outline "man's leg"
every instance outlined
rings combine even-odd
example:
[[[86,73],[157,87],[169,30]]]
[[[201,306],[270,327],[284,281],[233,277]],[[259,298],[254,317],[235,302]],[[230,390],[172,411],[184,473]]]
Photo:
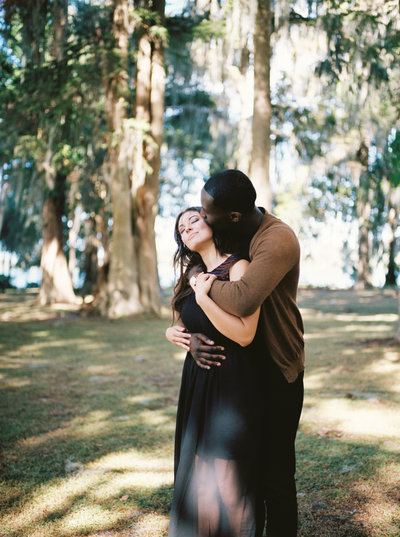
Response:
[[[302,373],[294,383],[288,383],[280,371],[277,365],[270,360],[267,369],[266,394],[266,422],[265,435],[266,448],[265,471],[265,498],[267,517],[267,537],[297,537],[297,503],[295,479],[295,439],[302,407],[304,393]]]

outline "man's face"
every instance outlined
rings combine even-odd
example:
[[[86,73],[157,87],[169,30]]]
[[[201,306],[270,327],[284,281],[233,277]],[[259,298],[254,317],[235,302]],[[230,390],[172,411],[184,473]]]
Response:
[[[201,215],[206,222],[211,227],[216,230],[225,230],[230,227],[232,223],[230,218],[229,213],[220,208],[215,206],[213,202],[213,197],[209,194],[203,188],[201,192],[201,203],[202,207],[201,211]]]

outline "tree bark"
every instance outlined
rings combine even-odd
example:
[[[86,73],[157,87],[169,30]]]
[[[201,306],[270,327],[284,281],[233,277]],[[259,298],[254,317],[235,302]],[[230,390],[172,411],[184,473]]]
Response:
[[[43,241],[41,260],[42,280],[37,302],[40,306],[57,302],[76,303],[76,298],[73,290],[71,276],[69,272],[65,255],[63,251],[63,230],[62,217],[64,213],[65,197],[64,193],[65,181],[65,176],[57,173],[56,180],[56,186],[49,194],[43,205],[43,229],[42,233]]]
[[[158,208],[159,176],[161,161],[162,127],[163,123],[165,80],[164,65],[164,45],[161,37],[150,37],[148,31],[141,29],[139,34],[138,47],[136,98],[136,118],[139,122],[150,124],[149,138],[142,136],[137,147],[134,165],[134,174],[132,178],[132,200],[135,222],[136,242],[138,261],[140,299],[145,311],[159,313],[160,308],[156,250],[154,226]],[[155,0],[152,7],[159,17],[159,23],[163,25],[165,4],[165,0]]]
[[[363,142],[361,142],[357,155],[360,165],[360,172],[357,202],[357,213],[359,230],[358,233],[358,260],[356,270],[356,282],[355,287],[358,289],[372,288],[372,277],[370,265],[370,228],[371,206],[371,197],[373,193],[370,186],[370,182],[367,173],[369,154],[368,146]]]
[[[72,278],[77,265],[76,248],[76,243],[78,236],[81,224],[81,216],[83,211],[81,206],[77,206],[73,212],[72,219],[72,224],[70,228],[68,236],[69,250],[68,267],[70,274]]]
[[[252,151],[250,171],[250,177],[257,191],[257,204],[262,205],[269,209],[271,207],[272,197],[269,180],[270,146],[270,130],[271,112],[270,89],[270,68],[271,46],[271,11],[270,0],[258,0],[254,39],[254,100],[252,134]]]
[[[393,286],[397,284],[397,269],[395,261],[396,251],[396,238],[395,234],[397,230],[399,222],[397,209],[395,207],[391,207],[388,212],[388,222],[390,227],[391,233],[389,244],[389,259],[387,272],[385,280],[385,286]]]
[[[109,55],[105,61],[103,67],[103,79],[106,92],[107,137],[110,175],[113,225],[110,252],[110,260],[107,284],[100,302],[100,308],[102,313],[112,318],[139,313],[143,311],[140,299],[137,268],[137,259],[134,245],[131,198],[130,193],[130,180],[129,161],[132,150],[126,128],[127,108],[126,96],[128,92],[128,50],[130,33],[129,28],[129,10],[127,0],[114,0],[113,34],[114,38],[114,46],[118,53],[118,59],[121,67],[111,78],[109,72],[115,72],[115,66],[108,63]]]
[[[69,272],[66,257],[63,250],[64,242],[62,220],[65,210],[65,175],[54,170],[52,162],[54,151],[53,147],[57,129],[62,127],[53,123],[47,127],[47,150],[43,165],[45,180],[48,191],[48,196],[44,203],[42,212],[43,216],[43,243],[41,257],[42,280],[37,303],[41,305],[57,302],[76,302],[71,276]],[[65,46],[67,38],[67,0],[58,0],[54,3],[53,22],[53,34],[52,55],[59,70],[59,76],[62,81],[64,75],[63,71],[63,62],[65,58]]]

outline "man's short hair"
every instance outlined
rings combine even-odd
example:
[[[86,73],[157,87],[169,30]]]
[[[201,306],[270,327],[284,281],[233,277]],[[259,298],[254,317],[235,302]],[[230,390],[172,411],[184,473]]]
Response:
[[[250,211],[254,208],[256,196],[256,192],[253,185],[248,177],[241,171],[234,169],[228,169],[214,175],[204,184],[204,189],[209,195],[213,197],[214,205],[226,211],[236,211],[242,213],[246,213]]]

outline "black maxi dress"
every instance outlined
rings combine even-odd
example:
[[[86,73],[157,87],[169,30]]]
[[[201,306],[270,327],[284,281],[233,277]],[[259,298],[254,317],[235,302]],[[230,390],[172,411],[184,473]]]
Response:
[[[257,537],[263,534],[264,511],[260,481],[262,470],[263,381],[264,377],[263,356],[257,345],[258,336],[248,347],[242,347],[217,331],[196,302],[194,292],[185,301],[180,317],[189,332],[206,334],[218,345],[225,347],[226,360],[218,367],[214,366],[209,370],[201,369],[188,352],[184,362],[178,406],[175,442],[175,481],[168,537]],[[211,272],[221,279],[229,280],[229,267],[238,260],[236,256],[231,256]]]

